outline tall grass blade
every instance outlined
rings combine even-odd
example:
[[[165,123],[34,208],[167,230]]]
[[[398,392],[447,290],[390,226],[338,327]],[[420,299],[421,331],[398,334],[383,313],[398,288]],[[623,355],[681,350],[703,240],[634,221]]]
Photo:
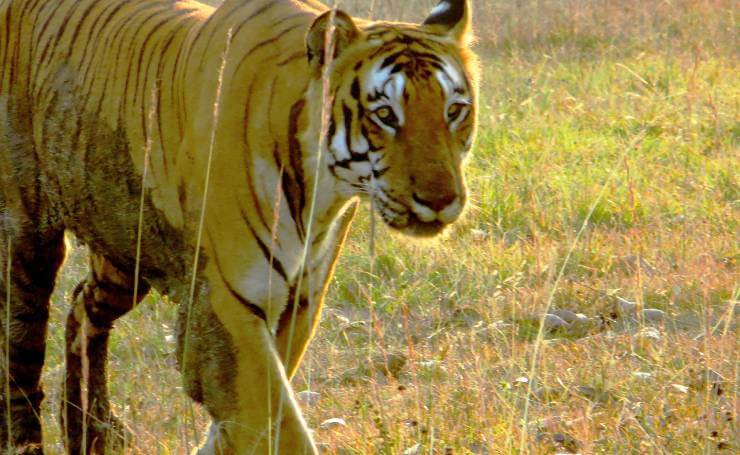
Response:
[[[225,48],[219,69],[217,84],[212,114],[213,116],[205,174],[205,179],[196,238],[196,241],[187,306],[182,358],[183,360],[182,370],[182,375],[186,376],[186,370],[189,366],[187,361],[188,357],[189,348],[192,312],[194,301],[197,281],[197,277],[202,241],[209,189],[211,181],[211,171],[214,153],[216,133],[218,125],[224,73],[230,49],[233,29],[231,27],[227,33]],[[195,428],[195,422],[191,415],[191,425]]]

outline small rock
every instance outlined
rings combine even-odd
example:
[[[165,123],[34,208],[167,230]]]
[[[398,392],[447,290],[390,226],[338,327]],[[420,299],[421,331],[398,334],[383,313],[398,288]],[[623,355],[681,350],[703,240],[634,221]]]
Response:
[[[576,318],[570,323],[569,334],[576,336],[582,336],[586,335],[589,331],[597,327],[600,322],[596,319],[592,319],[581,313],[576,313],[575,316]]]
[[[477,242],[482,242],[488,239],[489,235],[488,233],[482,230],[478,229],[471,229],[470,233],[473,240]]]
[[[632,375],[634,377],[641,380],[648,381],[652,380],[652,374],[648,372],[633,372]]]
[[[320,429],[325,430],[334,429],[340,427],[346,427],[347,425],[346,421],[341,418],[331,418],[322,422],[319,426]]]
[[[546,331],[552,332],[560,330],[566,330],[569,328],[569,324],[564,320],[560,317],[554,314],[546,314],[544,318],[544,324],[543,326]]]
[[[354,334],[365,335],[369,330],[369,322],[361,320],[352,321],[342,325],[340,330],[341,330],[347,334]]]
[[[347,327],[351,324],[351,322],[349,318],[343,315],[338,312],[333,312],[331,313],[330,313],[332,317],[335,321],[338,327],[342,329],[346,328]]]
[[[572,311],[563,309],[554,309],[548,312],[559,317],[563,320],[568,323],[572,323],[578,319],[578,317],[576,313]]]
[[[721,374],[711,369],[709,369],[702,372],[699,376],[706,382],[712,384],[716,384],[725,383],[727,380]]]
[[[665,312],[661,310],[649,308],[642,311],[643,318],[646,323],[654,323],[652,324],[663,322],[665,319]]]
[[[309,390],[305,390],[298,393],[297,397],[300,403],[305,406],[312,406],[316,404],[320,399],[320,395],[318,392],[314,392]]]
[[[671,384],[672,389],[677,392],[680,393],[684,394],[688,393],[689,388],[686,386],[679,384]]]
[[[529,383],[529,379],[527,377],[523,376],[519,377],[514,380],[514,383],[519,384],[527,384]]]
[[[652,327],[645,327],[636,334],[636,339],[640,340],[657,341],[661,341],[661,334],[656,328]]]
[[[404,425],[405,426],[409,428],[414,428],[418,426],[418,421],[414,419],[404,419],[403,423]]]
[[[722,375],[711,369],[700,371],[696,378],[691,382],[691,387],[698,390],[702,390],[711,387],[711,390],[717,395],[721,395],[725,392],[723,386],[727,381]]]
[[[623,298],[617,296],[617,305],[618,313],[623,317],[632,317],[636,316],[637,308],[637,304]]]
[[[421,454],[422,450],[421,444],[417,443],[403,451],[403,455],[417,455]]]

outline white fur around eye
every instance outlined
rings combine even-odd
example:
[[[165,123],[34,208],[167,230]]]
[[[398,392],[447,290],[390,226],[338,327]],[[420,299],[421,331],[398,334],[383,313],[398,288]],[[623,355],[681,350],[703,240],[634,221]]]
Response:
[[[403,109],[402,100],[406,84],[406,77],[401,73],[392,73],[393,69],[393,64],[381,69],[384,59],[380,59],[366,77],[366,92],[372,94],[381,94],[380,98],[369,104],[368,108],[372,112],[384,106],[391,108],[398,120],[399,127],[405,125],[405,114]],[[395,135],[396,130],[389,126],[373,115],[371,118],[389,134]]]
[[[460,74],[449,62],[445,62],[442,70],[437,71],[435,75],[447,98],[444,109],[444,118],[448,121],[450,131],[454,132],[465,118],[470,108],[471,102],[467,96],[460,92],[465,85],[462,82],[462,78]],[[450,107],[455,104],[460,104],[465,106],[457,117],[453,119],[449,119],[448,112]]]
[[[464,120],[469,114],[469,110],[471,109],[469,101],[461,97],[458,97],[450,102],[447,108],[449,110],[450,107],[455,104],[459,104],[463,105],[458,115],[453,119],[448,118],[446,110],[445,115],[449,124],[449,128],[451,132],[456,131]]]
[[[404,92],[405,86],[405,77],[401,74],[396,73],[388,79],[384,86],[384,92],[387,97],[392,101],[398,102],[402,96]]]
[[[392,66],[389,66],[383,69],[379,69],[382,63],[382,59],[375,66],[368,74],[366,78],[366,85],[368,93],[382,92],[383,88],[387,82],[391,74]]]

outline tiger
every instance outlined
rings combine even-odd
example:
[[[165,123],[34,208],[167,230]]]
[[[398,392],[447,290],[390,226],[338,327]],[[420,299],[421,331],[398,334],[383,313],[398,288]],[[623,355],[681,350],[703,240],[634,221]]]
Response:
[[[72,291],[65,329],[65,362],[60,419],[67,451],[74,454],[124,450],[131,437],[111,410],[106,376],[109,336],[114,324],[154,289],[178,305],[175,355],[186,393],[210,415],[211,425],[197,453],[254,453],[315,454],[318,450],[289,385],[316,330],[325,295],[358,204],[365,200],[390,228],[412,237],[435,237],[462,216],[468,196],[463,169],[476,136],[479,70],[473,44],[471,0],[441,0],[421,24],[364,20],[312,0],[226,0],[217,8],[186,0],[0,0],[0,323],[1,359],[0,444],[20,454],[43,454],[40,406],[45,394],[39,378],[44,361],[51,292],[66,255],[65,233],[71,233],[89,248],[89,273]]]

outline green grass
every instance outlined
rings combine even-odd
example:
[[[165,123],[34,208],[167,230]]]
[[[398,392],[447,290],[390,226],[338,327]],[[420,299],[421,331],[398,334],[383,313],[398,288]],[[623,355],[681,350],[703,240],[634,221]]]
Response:
[[[416,243],[380,227],[375,234],[375,256],[370,253],[369,207],[360,213],[331,288],[324,319],[294,384],[296,391],[308,388],[322,394],[317,404],[303,408],[312,429],[331,416],[345,418],[348,427],[316,431],[316,440],[326,444],[328,453],[399,453],[419,442],[423,453],[516,453],[522,448],[533,453],[712,453],[739,447],[737,417],[738,182],[739,90],[737,7],[732,1],[615,2],[542,0],[477,2],[483,72],[479,140],[467,172],[472,201],[464,219],[441,240]],[[182,392],[173,354],[174,305],[153,295],[117,325],[112,342],[111,384],[114,407],[138,437],[131,453],[182,453],[197,442],[193,427],[204,431],[204,412],[194,407],[195,425],[185,423],[192,407]],[[68,261],[56,293],[44,381],[48,392],[44,414],[50,454],[62,452],[57,419],[62,367],[63,316],[73,285],[85,274],[81,247]],[[584,330],[538,336],[539,319],[548,304],[595,318]],[[653,339],[649,327],[617,316],[617,296],[667,312]],[[373,15],[419,20],[417,2],[377,2]],[[405,358],[406,364],[389,372],[378,366],[387,358]],[[370,1],[343,2],[365,16]],[[724,381],[700,381],[708,368],[722,375]],[[540,346],[535,376],[530,375],[534,345]],[[521,378],[531,381],[530,405],[524,422],[528,386]]]

